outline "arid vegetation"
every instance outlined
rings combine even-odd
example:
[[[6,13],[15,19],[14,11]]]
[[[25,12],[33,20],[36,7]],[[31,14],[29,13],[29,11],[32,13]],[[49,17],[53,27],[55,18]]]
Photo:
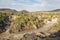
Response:
[[[46,33],[43,34],[43,33],[41,33],[42,35],[38,37],[43,37],[42,35],[46,36],[47,35],[50,36],[50,34],[57,32],[58,30],[60,30],[60,12],[58,12],[56,11],[56,12],[47,12],[46,10],[45,12],[29,12],[24,10],[24,11],[17,12],[15,11],[15,12],[11,12],[9,11],[9,12],[2,12],[0,11],[0,33],[3,33],[6,32],[9,29],[9,31],[8,31],[9,33],[18,33],[18,34],[22,32],[24,33],[25,30],[27,33],[28,31],[36,30],[40,28],[43,28],[44,27],[44,25],[49,24],[51,22],[55,23],[52,26]],[[32,40],[36,40],[31,36],[32,34],[30,35],[29,33],[28,38]],[[26,38],[26,39],[24,39],[24,40],[29,40]],[[36,36],[36,34],[35,35],[36,38],[38,35]],[[29,38],[30,36],[31,38]],[[23,39],[20,39],[23,40]],[[48,39],[45,39],[48,40]],[[47,25],[48,26],[48,25]],[[43,29],[44,30],[44,29]],[[41,31],[41,30],[40,30]],[[40,34],[39,34],[40,35]],[[49,34],[49,35],[48,34]],[[24,37],[25,38],[25,37]],[[32,39],[31,38],[32,38]],[[39,39],[40,39],[40,38]],[[38,39],[37,39],[38,40]]]

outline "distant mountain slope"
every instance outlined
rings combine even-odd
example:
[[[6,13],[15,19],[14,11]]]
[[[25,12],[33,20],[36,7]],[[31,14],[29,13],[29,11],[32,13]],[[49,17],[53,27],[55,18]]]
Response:
[[[1,7],[0,12],[7,13],[13,13],[18,12],[16,10],[7,8],[2,8]]]
[[[54,9],[56,10],[51,10],[56,12],[60,11],[60,9]]]
[[[29,13],[29,11],[25,10],[22,10],[17,12],[21,13]]]
[[[5,13],[30,13],[26,10],[16,11],[17,10],[6,8],[0,8],[0,12]]]
[[[5,8],[0,8],[0,12],[5,13],[32,13],[34,12],[29,12],[28,10],[24,10],[18,11],[13,9]],[[34,13],[40,13],[43,12],[41,13],[46,12],[59,12],[60,10],[60,9],[54,9],[56,10],[46,11],[35,11]]]

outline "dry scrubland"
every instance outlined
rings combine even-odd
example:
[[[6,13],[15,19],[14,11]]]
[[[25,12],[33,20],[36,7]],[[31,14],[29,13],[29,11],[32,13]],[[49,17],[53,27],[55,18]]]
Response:
[[[17,31],[15,32],[21,31],[34,29],[37,29],[44,26],[45,25],[44,20],[47,19],[47,21],[51,21],[51,19],[55,17],[56,18],[58,18],[58,24],[60,24],[60,12],[34,12],[30,13],[20,14],[12,15],[12,21],[10,27],[13,31],[13,29]],[[59,25],[55,25],[58,26],[59,28]]]
[[[21,13],[2,13],[2,12],[0,12],[0,33],[2,33],[2,34],[0,34],[1,36],[6,34],[4,34],[7,30],[9,33],[16,33],[18,34],[22,32],[24,33],[25,30],[27,33],[28,31],[36,30],[43,27],[47,23],[47,21],[52,21],[52,18],[57,18],[58,20],[57,24],[54,24],[47,32],[45,35],[49,35],[47,33],[55,33],[55,32],[58,32],[60,30],[60,12],[29,12],[29,13],[24,13],[24,12],[21,12]],[[35,40],[35,39],[31,39],[31,38],[29,38],[29,37],[32,37],[32,36],[28,36],[28,38],[25,39],[22,39],[25,38],[24,36],[21,40]],[[11,40],[15,40],[15,39],[13,39],[13,35],[12,36],[10,36]],[[48,38],[45,39],[45,40],[49,40],[49,39],[52,40],[52,39]],[[10,40],[10,39],[6,39],[6,40]],[[1,37],[1,40],[3,37]],[[41,40],[44,40],[44,39],[41,39]],[[41,33],[43,35],[43,33]],[[18,40],[17,38],[16,40]],[[46,18],[46,21],[45,21]],[[31,35],[33,35],[31,34]],[[40,37],[39,35],[38,35]],[[45,22],[44,21],[45,21]],[[43,29],[44,30],[44,29]],[[28,30],[28,31],[27,31]],[[36,34],[35,34],[36,35]],[[20,39],[19,39],[20,40]],[[38,40],[38,39],[37,39]],[[40,40],[40,39],[39,39]],[[54,39],[53,39],[54,40]]]

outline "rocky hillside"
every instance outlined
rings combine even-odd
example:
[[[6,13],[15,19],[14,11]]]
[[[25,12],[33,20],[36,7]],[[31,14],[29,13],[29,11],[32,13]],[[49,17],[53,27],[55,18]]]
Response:
[[[27,39],[32,40],[44,40],[48,38],[49,38],[53,37],[51,38],[55,37],[54,40],[56,38],[56,34],[58,36],[57,34],[60,29],[60,12],[46,12],[48,11],[44,12],[29,12],[25,10],[21,11],[17,12],[19,11],[8,9],[1,9],[0,12],[0,38],[3,40],[4,39],[8,40],[6,39],[11,40],[29,40]],[[12,14],[10,13],[13,12]],[[5,14],[4,12],[5,10]],[[33,34],[34,34],[34,35],[33,36]],[[8,35],[8,36],[7,37],[7,35]],[[45,39],[42,39],[43,38]]]
[[[60,13],[59,12],[29,12],[25,10],[21,11],[15,14],[15,13],[13,13],[11,14],[11,13],[2,13],[0,12],[0,17],[2,18],[0,19],[1,21],[0,22],[2,22],[2,23],[0,23],[1,25],[3,25],[3,23],[5,23],[4,25],[6,25],[6,23],[8,24],[9,23],[9,21],[6,20],[10,20],[9,29],[10,29],[10,32],[14,32],[15,31],[15,32],[20,32],[25,30],[38,29],[44,26],[47,22],[53,21],[52,18],[57,18],[60,19],[59,17],[60,17]],[[12,9],[1,9],[1,11],[4,11],[7,10],[9,11],[12,12]],[[13,10],[14,12],[16,12],[16,10]],[[7,17],[5,18],[5,17]],[[27,14],[26,13],[27,13]],[[5,22],[6,21],[6,22]],[[8,23],[7,22],[8,22]],[[3,26],[2,27],[3,27]]]

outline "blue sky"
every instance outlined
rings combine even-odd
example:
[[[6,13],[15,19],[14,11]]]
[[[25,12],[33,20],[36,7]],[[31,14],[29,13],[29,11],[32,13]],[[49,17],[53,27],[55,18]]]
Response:
[[[60,9],[60,0],[0,0],[0,8],[9,8],[17,10],[23,10],[34,11],[38,11],[51,10],[56,9]]]

